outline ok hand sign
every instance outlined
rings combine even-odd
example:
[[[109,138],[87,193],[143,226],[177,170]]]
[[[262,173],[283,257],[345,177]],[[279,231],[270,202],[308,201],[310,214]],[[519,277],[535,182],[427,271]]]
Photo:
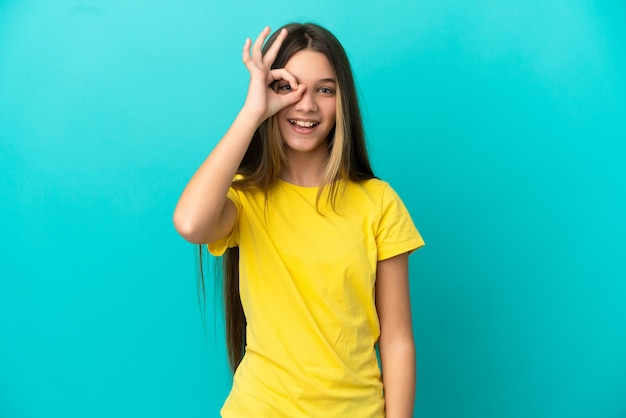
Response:
[[[244,107],[257,116],[261,122],[275,114],[282,109],[297,102],[301,99],[306,87],[298,84],[294,76],[283,68],[277,69],[270,69],[287,35],[287,30],[283,29],[279,34],[274,42],[263,56],[262,51],[263,44],[271,30],[267,26],[260,34],[253,44],[250,38],[246,39],[243,51],[243,61],[250,73],[250,82],[246,100]],[[277,94],[271,86],[277,80],[284,80],[292,87],[288,93]]]

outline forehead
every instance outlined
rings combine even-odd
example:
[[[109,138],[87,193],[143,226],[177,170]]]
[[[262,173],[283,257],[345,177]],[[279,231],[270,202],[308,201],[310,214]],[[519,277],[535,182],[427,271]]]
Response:
[[[335,79],[334,71],[329,61],[325,55],[319,52],[311,50],[301,50],[296,53],[289,59],[285,65],[285,69],[295,76],[299,82],[308,81],[317,81],[322,80]]]

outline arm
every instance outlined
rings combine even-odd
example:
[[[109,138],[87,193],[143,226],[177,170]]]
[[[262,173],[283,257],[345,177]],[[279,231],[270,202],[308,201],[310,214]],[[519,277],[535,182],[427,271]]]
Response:
[[[205,243],[215,241],[225,236],[232,230],[237,216],[235,206],[227,197],[229,187],[256,130],[263,121],[285,107],[299,100],[305,89],[297,84],[295,77],[283,69],[270,69],[287,33],[284,29],[264,56],[261,48],[270,30],[266,27],[253,44],[251,40],[247,38],[243,51],[243,61],[250,73],[250,83],[245,103],[230,128],[193,176],[182,193],[174,213],[173,220],[176,230],[187,240],[194,243]],[[278,95],[270,86],[275,80],[287,80],[292,87],[292,91],[287,94]]]
[[[386,418],[411,418],[413,414],[416,382],[416,370],[415,347],[413,338],[408,278],[408,252],[400,255],[378,262],[376,285],[376,303],[381,329],[379,348],[382,366],[382,375],[386,414]]]

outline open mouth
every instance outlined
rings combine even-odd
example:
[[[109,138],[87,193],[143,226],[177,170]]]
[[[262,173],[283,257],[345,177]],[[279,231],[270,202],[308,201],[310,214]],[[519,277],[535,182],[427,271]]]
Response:
[[[310,121],[305,121],[289,119],[289,123],[295,126],[303,128],[312,128],[318,125],[319,123],[320,122]]]

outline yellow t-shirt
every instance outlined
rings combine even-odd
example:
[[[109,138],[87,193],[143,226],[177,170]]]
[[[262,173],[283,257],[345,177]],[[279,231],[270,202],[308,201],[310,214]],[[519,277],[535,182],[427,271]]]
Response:
[[[227,247],[240,246],[240,294],[247,321],[247,344],[244,357],[234,376],[232,389],[221,411],[223,417],[268,417],[379,418],[385,416],[381,377],[374,348],[380,333],[374,297],[377,262],[419,248],[424,243],[400,198],[388,184],[377,178],[358,183],[342,182],[333,211],[323,194],[319,201],[319,212],[315,204],[318,189],[297,186],[280,180],[271,190],[267,207],[263,192],[230,189],[228,196],[237,207],[238,217],[231,235],[208,246],[212,254],[221,255]]]

